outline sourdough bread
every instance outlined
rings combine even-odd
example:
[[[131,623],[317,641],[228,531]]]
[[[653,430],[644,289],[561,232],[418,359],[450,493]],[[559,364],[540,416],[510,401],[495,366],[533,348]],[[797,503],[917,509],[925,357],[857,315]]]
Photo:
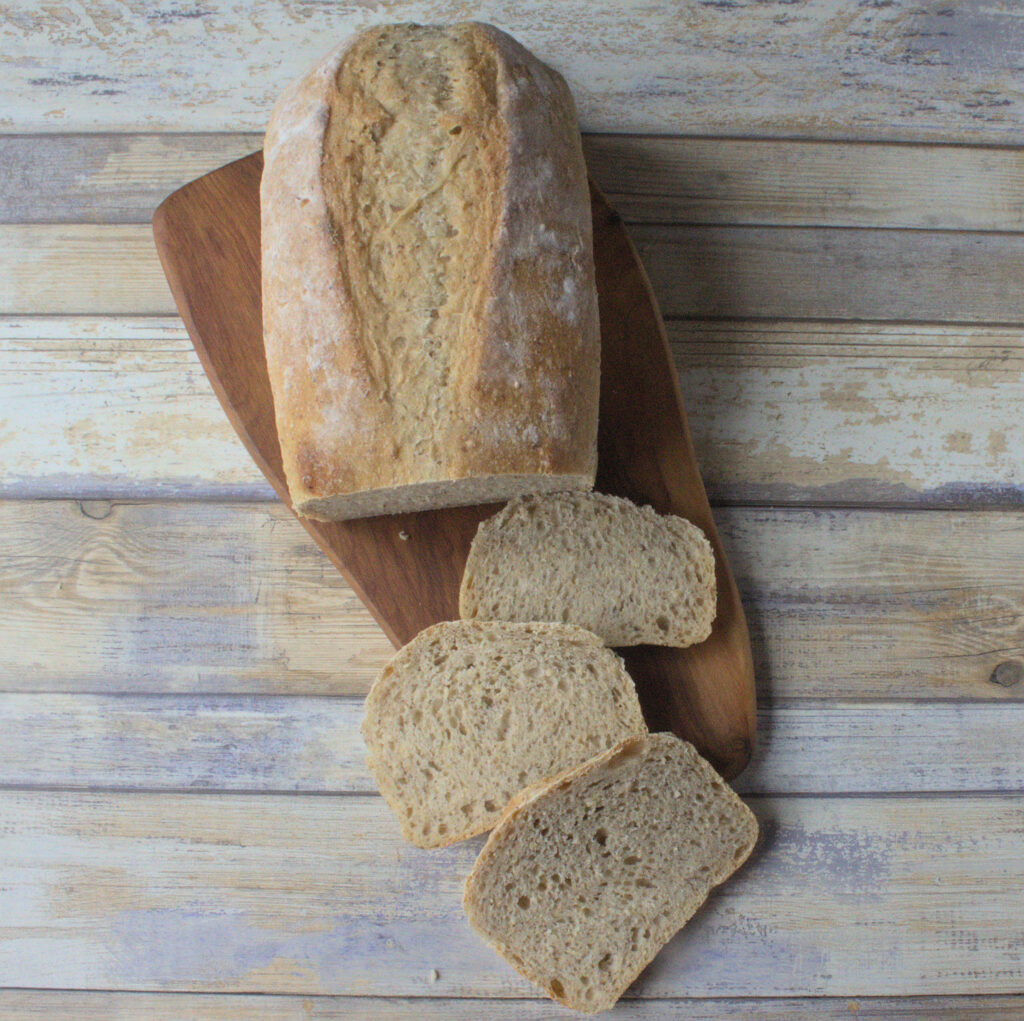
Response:
[[[599,371],[599,339],[588,186],[572,97],[563,79],[510,37],[487,24],[465,23],[447,27],[404,24],[373,28],[338,48],[279,98],[267,129],[261,190],[264,343],[285,473],[294,509],[307,517],[330,520],[503,500],[524,492],[590,489],[595,474]]]
[[[595,632],[610,646],[649,644],[684,647],[708,638],[716,612],[715,560],[709,542],[698,527],[679,517],[662,515],[621,498],[595,493],[567,493],[518,498],[480,525],[470,549],[460,589],[460,614],[464,619],[571,622]]]
[[[750,811],[689,744],[668,733],[628,739],[603,755],[517,796],[492,832],[467,881],[464,902],[471,925],[512,965],[564,1005],[592,1014],[611,1007],[663,945],[692,917],[713,886],[725,880],[748,858],[757,838],[757,823]]]
[[[509,800],[518,790],[588,759],[629,736],[647,734],[636,691],[619,657],[602,645],[599,638],[580,628],[564,625],[457,622],[440,623],[420,633],[394,656],[370,689],[362,731],[369,753],[369,765],[381,792],[398,817],[404,837],[420,847],[441,846],[487,830],[495,823]]]

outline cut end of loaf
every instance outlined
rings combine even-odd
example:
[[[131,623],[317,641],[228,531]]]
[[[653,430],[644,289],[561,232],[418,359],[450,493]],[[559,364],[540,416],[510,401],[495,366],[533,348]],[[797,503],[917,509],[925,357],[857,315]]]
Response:
[[[758,829],[752,813],[689,744],[668,733],[626,740],[610,751],[520,795],[509,807],[481,853],[467,881],[464,903],[471,925],[518,970],[566,1006],[591,1014],[610,1008],[671,937],[691,918],[714,886],[724,881],[746,860],[755,845]]]
[[[593,475],[573,474],[540,476],[516,474],[475,477],[453,480],[424,482],[321,497],[300,498],[295,504],[295,512],[306,518],[324,521],[337,521],[453,507],[505,502],[524,494],[591,490],[594,480]]]

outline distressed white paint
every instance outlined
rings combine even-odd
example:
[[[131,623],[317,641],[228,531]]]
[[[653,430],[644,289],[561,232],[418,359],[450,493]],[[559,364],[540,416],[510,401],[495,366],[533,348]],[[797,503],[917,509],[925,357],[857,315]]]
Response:
[[[629,228],[648,271],[663,314],[669,317],[789,319],[894,320],[972,323],[1021,322],[1021,306],[1015,289],[1024,275],[1024,235],[935,231],[770,227],[694,227],[642,224]]]
[[[0,319],[0,476],[4,492],[22,494],[94,496],[110,495],[215,493],[219,496],[272,499],[272,491],[234,432],[214,394],[180,319],[134,317],[126,319]]]
[[[363,715],[362,698],[87,695],[49,694],[0,694],[0,786],[167,790],[321,793],[376,793],[359,731]],[[1024,787],[1024,704],[858,703],[837,699],[776,704],[759,710],[758,739],[752,762],[734,785],[743,793],[772,794],[1016,791]]]
[[[392,651],[375,622],[286,509],[277,504],[53,502],[0,501],[0,581],[4,610],[0,617],[0,691],[362,694]],[[1004,688],[989,682],[993,668],[1005,660],[1024,659],[1024,595],[1019,568],[1024,556],[1024,516],[1015,512],[927,512],[721,508],[715,513],[748,614],[762,702],[785,697],[1021,699],[1024,687]]]
[[[841,0],[677,4],[668,0],[626,0],[613,4],[535,0],[360,0],[344,4],[258,0],[243,4],[150,4],[140,0],[81,0],[58,4],[19,4],[6,18],[0,81],[0,129],[7,131],[129,130],[261,131],[279,91],[352,30],[387,21],[489,20],[509,31],[568,77],[586,130],[941,140],[1021,141],[1024,107],[1017,60],[1024,32],[1016,7],[976,0],[938,6],[908,2],[851,4]]]
[[[589,172],[626,222],[885,227],[973,230],[1021,230],[1024,226],[1024,149],[946,145],[842,144],[781,140],[590,134],[583,138]],[[148,222],[158,202],[189,181],[262,147],[261,134],[154,134],[0,135],[0,160],[9,174],[0,193],[0,223]]]
[[[699,461],[711,496],[717,500],[937,503],[1024,501],[1024,417],[1014,412],[1024,398],[1024,332],[1019,328],[834,323],[672,322],[669,331]],[[272,491],[246,453],[213,394],[180,321],[168,318],[0,318],[0,492],[13,496],[131,497],[196,495],[272,499]]]
[[[678,322],[669,327],[685,403],[705,481],[713,498],[730,501],[907,502],[983,503],[992,500],[1024,500],[1024,414],[1017,413],[1024,400],[1024,331],[1021,327],[998,328],[887,324]]]
[[[0,972],[33,987],[461,996],[467,995],[532,996],[533,988],[483,944],[466,923],[461,906],[462,882],[481,844],[479,839],[430,853],[402,844],[382,798],[361,796],[321,797],[3,792],[0,803]],[[633,989],[640,997],[989,993],[1014,992],[1024,983],[1022,808],[1016,795],[979,797],[807,798],[752,799],[763,833],[754,857],[665,949]]]
[[[70,991],[0,990],[3,1018],[366,1018],[545,1019],[558,1010],[532,998],[489,1002],[451,997],[536,994],[469,934],[458,907],[461,881],[478,843],[433,855],[402,846],[378,797],[215,794],[216,790],[369,791],[356,729],[359,699],[258,697],[255,693],[362,693],[391,650],[367,612],[279,505],[0,502],[0,689],[36,693],[0,696],[0,784],[189,788],[204,794],[0,792],[0,985],[48,985]],[[177,320],[136,318],[173,312],[146,225],[153,205],[186,180],[255,148],[276,91],[351,27],[395,18],[491,17],[567,73],[589,130],[1024,142],[1019,62],[1024,20],[1010,4],[699,3],[457,2],[170,4],[74,2],[8,6],[0,32],[0,131],[154,130],[156,135],[0,139],[0,310],[33,317],[97,312],[125,319],[0,319],[0,484],[8,495],[271,497],[217,406]],[[1023,532],[1019,513],[738,510],[717,511],[750,615],[761,699],[759,748],[741,786],[758,792],[1007,791],[1021,787],[1020,692],[988,682],[999,661],[1024,658]],[[1021,1013],[1019,996],[859,1000],[862,994],[1022,991],[1022,816],[1018,796],[964,796],[757,799],[765,833],[758,859],[714,901],[639,983],[639,996],[835,995],[839,1000],[632,1000],[615,1013],[626,1018],[1001,1018]],[[1024,223],[1022,150],[618,136],[586,139],[591,170],[636,230],[666,312],[688,316],[1020,320],[1024,248],[1015,235],[765,230],[757,225],[1019,231]],[[697,322],[669,326],[706,479],[720,500],[1017,503],[1024,488],[1020,328]],[[353,993],[352,999],[84,993],[74,986]],[[857,697],[1005,700],[1001,703],[850,702]],[[235,131],[227,136],[175,136],[167,131]],[[718,230],[655,226],[664,223],[720,224]],[[239,692],[235,697],[143,693]]]

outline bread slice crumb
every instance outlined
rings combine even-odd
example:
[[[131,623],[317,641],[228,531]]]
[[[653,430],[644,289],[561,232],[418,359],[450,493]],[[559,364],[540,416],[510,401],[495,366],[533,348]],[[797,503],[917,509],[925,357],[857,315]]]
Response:
[[[460,614],[464,619],[569,622],[588,628],[613,647],[646,644],[685,647],[709,638],[716,613],[715,561],[711,545],[698,526],[677,516],[660,514],[622,498],[600,493],[565,493],[517,497],[495,516],[481,523],[472,544],[460,588]]]
[[[464,902],[471,925],[512,965],[562,1004],[590,1014],[610,1008],[664,945],[692,917],[714,886],[724,881],[749,857],[759,831],[753,814],[690,744],[668,733],[629,739],[590,761],[518,795],[490,836],[467,881]]]
[[[626,738],[647,733],[634,685],[619,657],[591,633],[571,625],[490,623],[455,621],[428,627],[396,654],[375,681],[368,696],[362,732],[369,752],[368,763],[382,794],[399,819],[404,838],[421,847],[442,846],[491,829],[512,796],[521,789],[586,760]]]

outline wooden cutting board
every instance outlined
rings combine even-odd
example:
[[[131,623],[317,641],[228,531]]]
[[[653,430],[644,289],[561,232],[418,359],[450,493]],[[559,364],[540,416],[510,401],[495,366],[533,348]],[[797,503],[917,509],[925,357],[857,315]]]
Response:
[[[693,742],[728,779],[740,772],[749,760],[755,733],[755,692],[749,637],[740,599],[717,534],[695,458],[663,325],[645,272],[618,217],[595,188],[591,189],[602,342],[598,489],[686,517],[704,529],[715,549],[718,580],[718,613],[710,640],[686,650],[642,646],[622,651],[652,730],[670,729]],[[166,198],[152,218],[157,248],[178,308],[213,387],[240,438],[282,500],[289,506],[262,343],[259,186],[263,154],[257,153],[197,179]],[[298,519],[355,590],[396,647],[430,624],[458,617],[458,591],[467,552],[479,522],[499,509],[495,504],[335,523]]]

